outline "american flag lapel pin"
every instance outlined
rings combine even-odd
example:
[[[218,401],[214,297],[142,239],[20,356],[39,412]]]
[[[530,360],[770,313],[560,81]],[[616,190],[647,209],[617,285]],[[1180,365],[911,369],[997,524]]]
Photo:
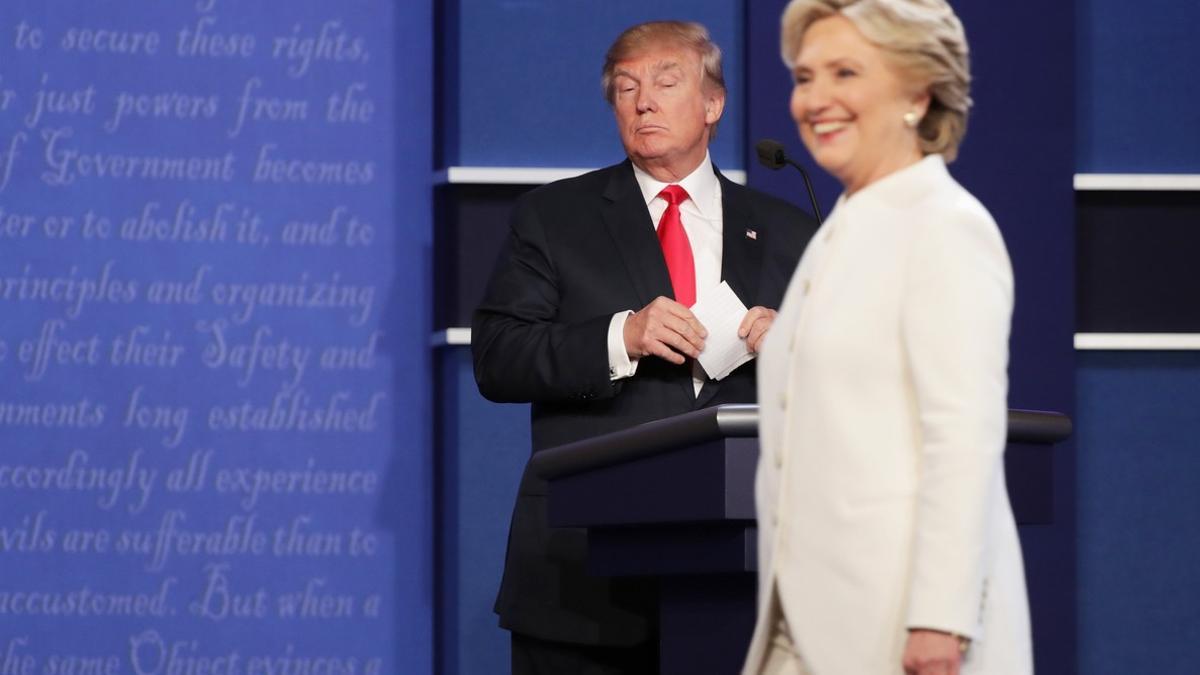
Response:
[[[745,232],[745,236],[749,239],[753,240],[757,240],[757,232],[753,229],[748,228]]]

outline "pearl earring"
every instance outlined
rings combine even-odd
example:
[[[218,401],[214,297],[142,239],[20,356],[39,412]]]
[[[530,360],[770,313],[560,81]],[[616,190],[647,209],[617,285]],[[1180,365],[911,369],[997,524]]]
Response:
[[[906,126],[910,128],[915,128],[919,121],[919,115],[914,111],[908,111],[903,116],[903,121]]]

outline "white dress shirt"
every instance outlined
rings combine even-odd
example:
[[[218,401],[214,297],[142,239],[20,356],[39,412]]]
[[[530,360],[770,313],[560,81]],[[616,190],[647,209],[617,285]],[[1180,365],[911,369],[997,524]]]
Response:
[[[708,153],[695,170],[676,184],[684,188],[690,197],[679,204],[681,220],[693,252],[696,280],[696,301],[700,302],[720,284],[723,241],[723,209],[720,183],[713,169]],[[633,310],[615,313],[610,323],[608,335],[608,349],[610,379],[615,380],[633,376],[636,372],[638,360],[629,358],[624,342],[623,331],[626,320]],[[670,184],[655,179],[634,164],[634,173],[656,229],[668,203],[658,194]],[[707,377],[697,363],[693,363],[694,392],[698,394]]]

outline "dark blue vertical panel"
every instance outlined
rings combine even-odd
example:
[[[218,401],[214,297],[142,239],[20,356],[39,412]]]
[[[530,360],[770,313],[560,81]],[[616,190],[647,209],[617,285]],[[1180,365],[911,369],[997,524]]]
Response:
[[[1079,673],[1194,673],[1200,658],[1200,607],[1195,589],[1200,588],[1200,481],[1200,421],[1195,405],[1200,399],[1200,354],[1193,352],[1093,352],[1081,356],[1078,376],[1079,503],[1079,556],[1080,654]]]
[[[1077,169],[1087,173],[1200,173],[1200,81],[1193,72],[1200,54],[1196,38],[1196,26],[1200,24],[1200,4],[1173,0],[1147,0],[1140,2],[1123,2],[1119,0],[1080,0],[1077,5],[1077,86],[1079,110]],[[1045,74],[1031,69],[1030,79],[1042,78]],[[1062,80],[1061,86],[1069,86],[1069,80]],[[1036,102],[1022,93],[1019,97]]]
[[[1059,2],[1044,6],[991,8],[971,3],[956,3],[971,45],[974,105],[965,142],[951,172],[991,211],[1002,230],[1012,260],[1017,291],[1012,343],[1010,404],[1016,407],[1048,408],[1070,413],[1073,403],[1074,192],[1073,103],[1073,2]],[[1070,511],[1070,495],[1065,494],[1064,510]]]
[[[458,155],[460,109],[459,92],[460,53],[459,34],[459,0],[443,0],[435,4],[435,21],[433,29],[435,55],[433,72],[434,102],[433,148],[433,166],[440,167],[455,165]]]
[[[475,0],[459,0],[458,66],[456,90],[457,111],[448,110],[448,128],[457,129],[458,138],[447,140],[447,150],[457,154],[442,156],[447,165],[600,167],[624,157],[610,110],[601,93],[599,81],[606,49],[622,30],[638,22],[657,19],[696,20],[706,25],[725,55],[729,99],[722,123],[722,130],[712,148],[714,160],[723,168],[742,169],[742,51],[741,3],[724,0],[661,0],[651,3],[640,0],[586,0],[582,2]]]
[[[434,518],[432,492],[433,403],[431,395],[432,369],[428,338],[431,331],[432,184],[431,172],[433,113],[433,0],[408,0],[397,3],[379,3],[386,10],[367,14],[391,30],[390,70],[396,74],[386,100],[391,113],[387,127],[373,135],[370,142],[390,150],[389,162],[396,167],[394,177],[381,185],[377,197],[389,205],[389,222],[395,231],[385,258],[390,284],[387,311],[394,361],[391,374],[394,391],[395,420],[388,448],[388,490],[376,516],[381,526],[391,531],[396,558],[381,577],[391,579],[395,623],[378,639],[394,651],[394,673],[432,673],[434,625],[432,526]]]
[[[1013,262],[1017,296],[1011,345],[1010,406],[1073,412],[1073,171],[1073,2],[1029,4],[954,3],[969,36],[972,58],[974,108],[960,158],[950,170],[992,212],[1003,232]],[[1033,612],[1036,656],[1039,672],[1074,673],[1075,645],[1074,454],[1071,442],[1055,449],[1054,525],[1023,528],[1022,533]],[[786,107],[791,86],[778,54],[779,17],[786,0],[748,4],[747,31],[759,39],[749,43],[748,118],[752,139],[771,135],[785,142],[801,158],[805,155]],[[750,183],[805,204],[799,177],[750,167]],[[822,175],[817,180],[824,208],[831,205],[838,188]]]

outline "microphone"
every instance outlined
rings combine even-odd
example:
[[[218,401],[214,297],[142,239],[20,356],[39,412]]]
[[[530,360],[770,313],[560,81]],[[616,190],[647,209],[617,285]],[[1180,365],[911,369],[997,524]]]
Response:
[[[789,164],[796,168],[801,174],[805,184],[815,216],[820,224],[823,220],[822,215],[808,174],[799,164],[787,157],[786,153],[782,144],[772,139],[762,139],[757,142],[755,147],[760,163],[771,170],[778,170]]]

